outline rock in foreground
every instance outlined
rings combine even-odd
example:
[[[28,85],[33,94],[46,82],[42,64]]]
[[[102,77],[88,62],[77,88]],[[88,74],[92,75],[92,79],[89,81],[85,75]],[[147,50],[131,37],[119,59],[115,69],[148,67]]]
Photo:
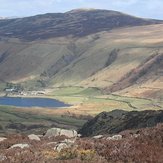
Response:
[[[40,141],[42,139],[38,138],[40,137],[34,134],[30,134],[32,135],[28,135],[28,138],[31,140]]]
[[[33,163],[86,163],[163,163],[163,124],[159,124],[152,128],[146,128],[135,130],[129,130],[119,133],[119,135],[101,135],[99,139],[96,139],[92,137],[78,138],[71,138],[65,139],[65,136],[58,136],[49,138],[47,137],[41,137],[39,141],[34,141],[29,139],[28,136],[22,135],[11,135],[7,136],[5,141],[0,142],[0,162],[5,163],[22,163],[26,162]]]
[[[19,148],[24,149],[25,148],[29,148],[29,145],[27,144],[16,144],[10,147],[11,149],[14,148]]]
[[[61,136],[65,136],[69,138],[73,138],[78,136],[77,131],[73,130],[69,130],[58,128],[52,128],[50,129],[46,132],[45,137],[50,137],[48,138],[52,137]]]

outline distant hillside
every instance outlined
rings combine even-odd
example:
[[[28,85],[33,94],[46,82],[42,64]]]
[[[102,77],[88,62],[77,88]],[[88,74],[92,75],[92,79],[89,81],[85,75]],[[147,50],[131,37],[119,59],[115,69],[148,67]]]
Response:
[[[10,37],[17,38],[25,40],[32,40],[45,39],[49,38],[73,35],[74,36],[85,36],[94,33],[102,31],[107,31],[115,28],[132,26],[136,26],[153,24],[157,24],[163,22],[161,21],[155,20],[151,20],[143,19],[135,17],[118,12],[114,11],[102,10],[74,10],[69,12],[63,13],[52,13],[23,18],[14,19],[6,20],[1,20],[0,23],[0,36],[3,37]]]
[[[156,126],[156,124],[161,123],[163,122],[163,111],[147,111],[149,110],[139,112],[137,111],[133,111],[129,112],[121,110],[116,110],[109,112],[105,112],[101,113],[91,120],[90,120],[81,128],[79,132],[84,136],[90,136],[102,134],[113,134],[118,133],[125,130],[134,129],[138,129],[143,128]]]
[[[8,82],[16,83],[20,83],[27,89],[33,90],[37,88],[40,89],[55,86],[55,87],[70,86],[95,87],[102,89],[105,94],[113,93],[131,96],[150,98],[163,99],[162,79],[163,38],[161,37],[163,33],[163,29],[162,21],[138,18],[115,11],[99,10],[85,10],[81,9],[63,13],[39,15],[31,17],[14,19],[0,20],[0,82],[0,90],[4,90],[4,84]]]
[[[131,86],[136,83],[142,83],[147,81],[151,79],[155,74],[155,77],[156,81],[159,77],[159,75],[162,76],[163,72],[163,53],[157,53],[156,51],[156,54],[152,55],[148,58],[142,63],[137,67],[133,69],[128,73],[122,77],[119,81],[115,83],[110,87],[106,89],[106,92],[115,92],[121,90],[122,90]]]

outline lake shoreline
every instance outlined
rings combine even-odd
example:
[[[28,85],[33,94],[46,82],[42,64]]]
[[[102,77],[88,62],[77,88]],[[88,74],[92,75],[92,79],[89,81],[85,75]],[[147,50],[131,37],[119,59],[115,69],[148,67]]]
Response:
[[[69,103],[65,103],[65,102],[55,98],[55,96],[45,94],[43,95],[23,95],[9,94],[6,95],[5,93],[0,93],[0,98],[3,97],[14,97],[27,98],[43,98],[52,99],[62,102],[66,104],[67,104]],[[69,105],[71,105],[70,103]]]
[[[19,107],[28,108],[35,107],[39,108],[37,107],[46,108],[63,108],[67,107],[66,108],[71,106],[73,105],[67,104],[64,102],[51,97],[52,98],[45,96],[47,97],[41,96],[22,96],[14,95],[10,95],[8,96],[0,96],[0,106],[8,106]],[[15,100],[13,101],[10,100]]]

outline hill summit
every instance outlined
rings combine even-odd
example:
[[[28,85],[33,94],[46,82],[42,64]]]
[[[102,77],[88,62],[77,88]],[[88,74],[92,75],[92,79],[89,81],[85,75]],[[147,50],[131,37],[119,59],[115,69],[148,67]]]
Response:
[[[4,37],[9,37],[32,41],[32,40],[52,38],[55,37],[66,36],[71,35],[80,37],[81,36],[85,36],[94,33],[102,31],[107,31],[115,28],[144,25],[160,23],[162,21],[154,20],[148,20],[139,18],[124,14],[119,12],[106,10],[88,9],[76,9],[78,10],[73,10],[69,12],[63,13],[52,13],[23,18],[8,20],[0,20],[0,35]]]

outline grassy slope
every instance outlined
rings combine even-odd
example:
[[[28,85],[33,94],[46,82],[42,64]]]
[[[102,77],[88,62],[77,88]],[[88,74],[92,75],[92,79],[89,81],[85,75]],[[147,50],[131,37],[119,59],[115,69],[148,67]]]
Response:
[[[7,48],[7,56],[3,62],[0,65],[1,70],[0,75],[4,80],[8,80],[16,82],[29,81],[24,85],[27,87],[33,85],[33,87],[37,84],[37,80],[40,79],[40,74],[47,71],[51,74],[53,74],[53,70],[57,69],[58,65],[62,65],[57,73],[44,79],[50,81],[50,85],[61,86],[71,86],[98,87],[102,88],[110,86],[115,83],[127,73],[137,67],[156,51],[163,52],[163,40],[161,36],[163,32],[162,27],[163,25],[150,25],[148,26],[136,27],[113,30],[109,32],[103,32],[94,34],[80,38],[58,38],[28,43],[11,40],[8,42],[0,41],[0,53],[5,53]],[[144,81],[143,88],[148,87],[146,89],[152,92],[162,83],[162,78],[160,74],[150,76],[150,85],[148,81]],[[106,63],[114,49],[119,49],[116,58],[112,61],[108,67],[106,67]],[[76,57],[65,64],[65,60],[64,62],[62,56],[71,56],[72,54]],[[132,93],[132,89],[133,88],[135,92],[135,88],[131,87],[132,88],[123,93],[121,93],[127,95],[127,91],[129,96],[136,96],[136,93]],[[143,92],[140,96],[147,96]],[[162,94],[162,90],[157,96],[157,97]],[[158,78],[157,82],[154,78]],[[140,86],[139,82],[136,86]],[[10,67],[5,65],[12,65]]]
[[[69,117],[67,116],[63,116],[52,114],[46,114],[42,112],[39,112],[38,114],[38,110],[37,108],[27,109],[29,108],[22,109],[24,108],[17,108],[4,106],[0,106],[0,125],[2,128],[2,130],[0,130],[0,134],[3,134],[4,132],[8,133],[17,132],[25,132],[30,133],[33,131],[39,133],[40,133],[49,128],[53,126],[60,127],[73,128],[77,128],[81,126],[85,121],[85,120],[74,118]],[[34,110],[37,112],[32,112],[32,110]],[[14,127],[11,127],[11,125],[13,126],[14,124]]]
[[[51,65],[53,64],[61,57],[65,54],[70,53],[68,49],[66,49],[66,45],[61,45],[57,43],[51,44],[46,44],[44,41],[43,45],[40,41],[40,43],[29,43],[28,46],[23,49],[19,49],[18,51],[12,53],[8,52],[10,54],[4,63],[0,65],[1,73],[1,78],[2,76],[4,81],[8,79],[12,81],[13,80],[19,81],[28,80],[33,77],[34,78],[38,76]],[[1,53],[5,52],[7,48],[14,49],[14,48],[18,48],[18,46],[25,46],[23,42],[18,44],[14,42],[11,43],[6,43],[6,47]],[[4,42],[0,43],[0,47],[4,46]],[[5,65],[12,65],[12,67],[8,67]]]

